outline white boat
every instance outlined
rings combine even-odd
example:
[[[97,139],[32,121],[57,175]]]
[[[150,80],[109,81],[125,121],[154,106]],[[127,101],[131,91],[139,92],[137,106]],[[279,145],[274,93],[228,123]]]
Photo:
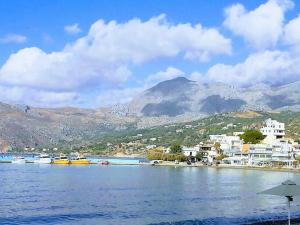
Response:
[[[47,154],[42,154],[37,158],[39,159],[34,160],[34,163],[45,164],[50,164],[52,161],[49,155]]]
[[[18,164],[22,164],[26,163],[26,161],[24,157],[14,157],[12,161],[11,162],[11,163]]]

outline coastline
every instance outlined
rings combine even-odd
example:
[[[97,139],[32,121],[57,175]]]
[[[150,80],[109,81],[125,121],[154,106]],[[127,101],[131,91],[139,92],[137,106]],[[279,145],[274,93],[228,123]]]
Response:
[[[176,164],[173,162],[164,161],[160,163],[155,165],[156,166],[163,166],[182,167],[197,167],[214,168],[219,169],[217,168],[224,169],[235,169],[254,170],[268,171],[281,172],[289,172],[300,173],[300,168],[288,168],[270,167],[262,167],[246,166],[241,165],[235,166],[226,164],[212,165],[213,166],[204,165],[201,163],[195,163],[191,165],[187,165],[185,162],[183,163]]]
[[[103,156],[106,158],[115,158],[120,159],[120,161],[116,161],[110,162],[110,165],[116,165],[133,166],[131,165],[138,166],[157,166],[178,167],[192,167],[205,168],[226,169],[232,169],[253,170],[269,171],[280,172],[287,172],[300,173],[300,168],[275,167],[261,167],[257,166],[239,165],[222,164],[214,165],[205,165],[202,163],[197,162],[190,165],[189,165],[185,162],[181,162],[177,164],[173,161],[164,161],[156,160],[160,162],[159,163],[154,165],[151,164],[151,162],[135,162],[131,161],[138,157],[141,157],[141,155],[133,155],[117,154],[109,156]],[[5,164],[10,163],[11,163],[11,160],[6,159],[2,159],[1,161],[0,159],[0,164],[5,163]],[[98,164],[98,161],[91,160],[89,164],[92,165]],[[26,163],[34,163],[30,161],[29,161]],[[123,162],[121,161],[124,160]]]

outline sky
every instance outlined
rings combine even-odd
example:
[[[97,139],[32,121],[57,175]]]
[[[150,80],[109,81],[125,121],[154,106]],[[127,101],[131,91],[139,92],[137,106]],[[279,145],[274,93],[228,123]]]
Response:
[[[25,104],[38,107],[58,107],[71,106],[89,108],[104,107],[127,102],[148,88],[162,81],[182,76],[195,81],[212,83],[222,82],[239,87],[247,87],[265,83],[271,85],[281,85],[300,80],[300,1],[292,0],[236,0],[211,0],[207,1],[191,0],[104,0],[100,1],[96,0],[0,0],[0,101],[15,104]]]

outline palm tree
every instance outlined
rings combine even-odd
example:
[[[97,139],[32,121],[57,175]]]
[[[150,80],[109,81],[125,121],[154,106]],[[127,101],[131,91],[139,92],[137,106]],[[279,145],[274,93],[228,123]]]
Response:
[[[221,144],[219,142],[215,142],[214,147],[218,155],[222,155],[223,153],[223,152],[221,148]]]

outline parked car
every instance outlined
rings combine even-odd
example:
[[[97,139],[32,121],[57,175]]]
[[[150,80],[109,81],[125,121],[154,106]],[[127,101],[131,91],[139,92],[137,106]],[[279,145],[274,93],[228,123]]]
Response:
[[[269,166],[271,164],[268,162],[262,161],[257,164],[259,166]]]
[[[151,165],[156,165],[160,163],[158,160],[153,160],[152,162],[151,160]]]

